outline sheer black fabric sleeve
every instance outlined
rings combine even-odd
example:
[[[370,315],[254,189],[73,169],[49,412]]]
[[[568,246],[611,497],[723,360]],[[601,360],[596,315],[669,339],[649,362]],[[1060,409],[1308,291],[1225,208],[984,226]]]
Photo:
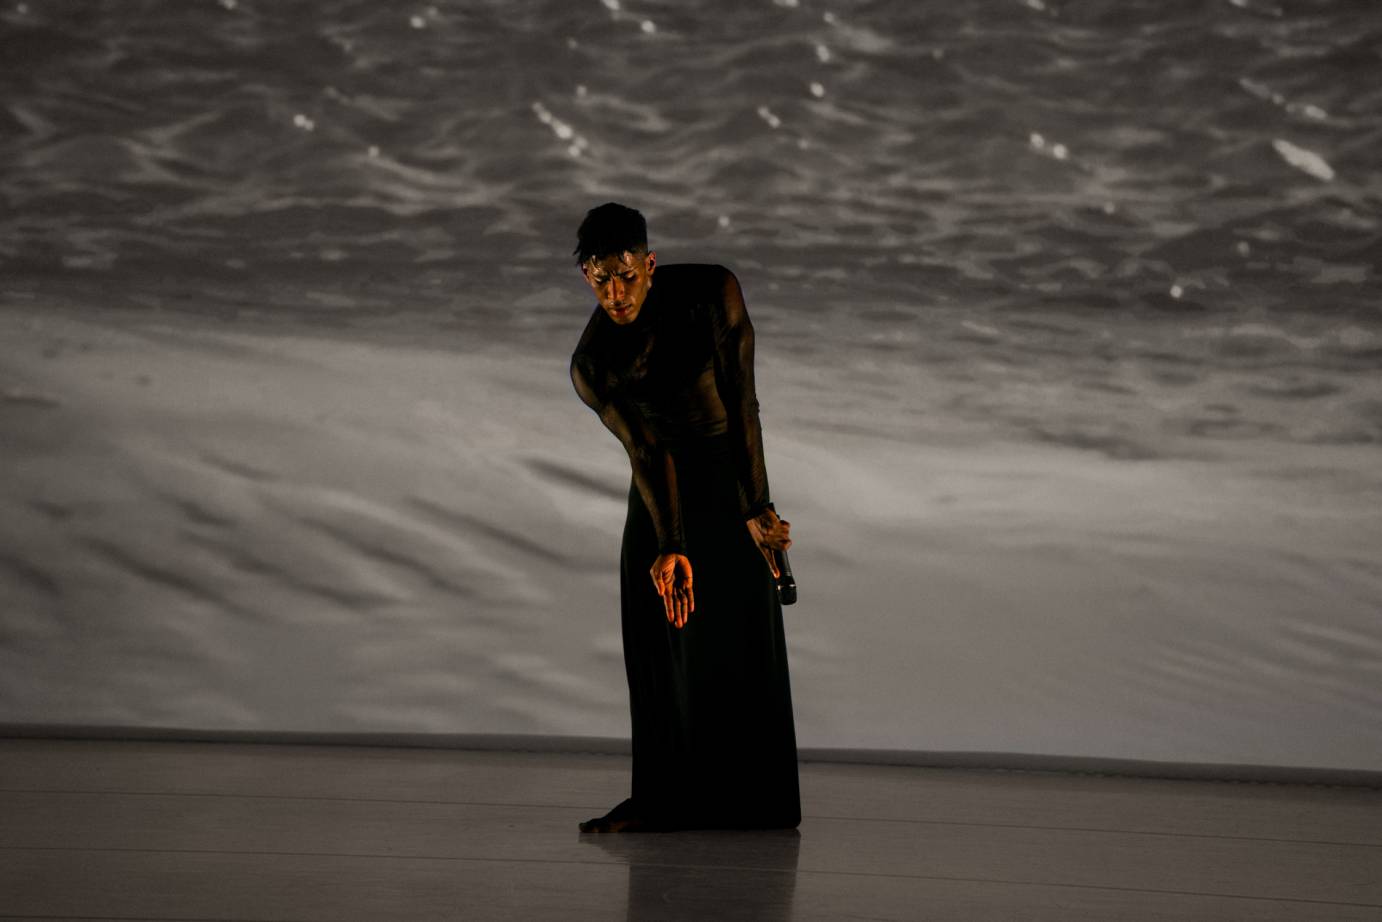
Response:
[[[769,505],[770,501],[753,367],[754,353],[754,332],[737,278],[726,269],[720,309],[716,313],[714,371],[717,389],[727,415],[727,422],[738,480],[741,512],[745,519],[757,516]]]
[[[685,543],[674,462],[671,455],[644,423],[642,416],[617,394],[582,355],[573,355],[571,366],[571,378],[578,395],[599,417],[601,421],[622,443],[631,462],[633,480],[652,518],[660,553],[686,554]]]

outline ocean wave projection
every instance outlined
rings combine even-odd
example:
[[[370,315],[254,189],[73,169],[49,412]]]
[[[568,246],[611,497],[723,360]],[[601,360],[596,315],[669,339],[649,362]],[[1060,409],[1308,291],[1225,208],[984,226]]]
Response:
[[[1363,77],[1375,63],[1382,20],[1367,4],[1023,3],[986,0],[924,10],[894,0],[821,10],[786,4],[441,3],[402,10],[347,0],[307,8],[255,2],[30,4],[5,10],[1,258],[22,289],[61,301],[306,316],[337,324],[388,313],[474,337],[543,338],[560,348],[585,319],[584,294],[572,284],[569,308],[551,287],[567,266],[571,226],[597,200],[626,197],[650,212],[664,258],[716,259],[738,267],[773,344],[829,363],[919,367],[944,380],[923,399],[910,373],[874,387],[867,406],[916,416],[946,408],[1039,434],[1074,431],[1073,444],[1097,444],[1118,400],[1135,407],[1142,440],[1248,438],[1382,443],[1372,379],[1381,358],[1377,263],[1382,183],[1373,153],[1382,141],[1382,94]],[[489,296],[496,279],[522,310]],[[1235,407],[1230,426],[1208,405]]]

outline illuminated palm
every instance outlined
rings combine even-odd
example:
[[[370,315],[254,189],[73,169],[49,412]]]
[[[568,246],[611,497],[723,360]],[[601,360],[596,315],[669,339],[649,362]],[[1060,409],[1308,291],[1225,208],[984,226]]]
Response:
[[[676,628],[684,627],[689,616],[694,610],[693,580],[691,563],[686,556],[679,554],[663,554],[658,556],[649,571],[659,595],[663,600],[667,619]]]

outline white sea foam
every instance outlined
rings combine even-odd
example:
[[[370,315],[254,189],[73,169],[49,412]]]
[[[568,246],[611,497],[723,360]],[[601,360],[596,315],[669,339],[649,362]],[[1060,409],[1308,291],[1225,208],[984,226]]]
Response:
[[[567,146],[567,152],[574,157],[579,157],[589,145],[587,139],[577,133],[571,125],[555,116],[542,102],[536,100],[531,107],[539,121],[543,124],[548,126],[559,140],[572,142]]]
[[[1335,171],[1318,153],[1296,145],[1283,139],[1274,139],[1271,145],[1287,163],[1308,174],[1324,181],[1332,181],[1335,176]]]
[[[771,129],[778,129],[782,123],[780,118],[770,110],[768,106],[764,105],[760,105],[756,110],[759,117],[765,121]]]
[[[1284,15],[1284,11],[1281,7],[1272,6],[1256,3],[1251,0],[1228,0],[1231,5],[1240,9],[1253,13],[1275,17],[1280,17]]]
[[[971,331],[987,337],[1001,337],[1003,334],[1001,330],[995,327],[967,319],[960,322],[961,326]]]
[[[894,44],[892,40],[871,28],[848,25],[832,12],[827,11],[822,14],[822,20],[833,27],[843,43],[856,50],[868,54],[877,54],[891,49]]]
[[[1284,98],[1266,85],[1243,76],[1238,82],[1243,89],[1257,98],[1280,105],[1284,102]]]
[[[1028,137],[1029,144],[1033,149],[1047,154],[1054,159],[1060,161],[1067,161],[1070,157],[1070,150],[1064,143],[1052,142],[1039,132],[1031,132]]]
[[[1302,103],[1289,100],[1282,94],[1261,83],[1242,76],[1238,82],[1244,90],[1255,97],[1271,103],[1294,115],[1300,115],[1315,120],[1326,120],[1329,116],[1327,111],[1315,103]]]

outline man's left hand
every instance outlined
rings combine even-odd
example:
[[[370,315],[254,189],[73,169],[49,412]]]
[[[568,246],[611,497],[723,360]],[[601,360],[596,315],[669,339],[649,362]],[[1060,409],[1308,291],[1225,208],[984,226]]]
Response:
[[[775,562],[772,550],[788,550],[792,543],[790,536],[790,522],[779,518],[773,509],[766,509],[756,517],[746,520],[746,524],[754,541],[763,555],[774,578],[779,578],[781,574]]]

